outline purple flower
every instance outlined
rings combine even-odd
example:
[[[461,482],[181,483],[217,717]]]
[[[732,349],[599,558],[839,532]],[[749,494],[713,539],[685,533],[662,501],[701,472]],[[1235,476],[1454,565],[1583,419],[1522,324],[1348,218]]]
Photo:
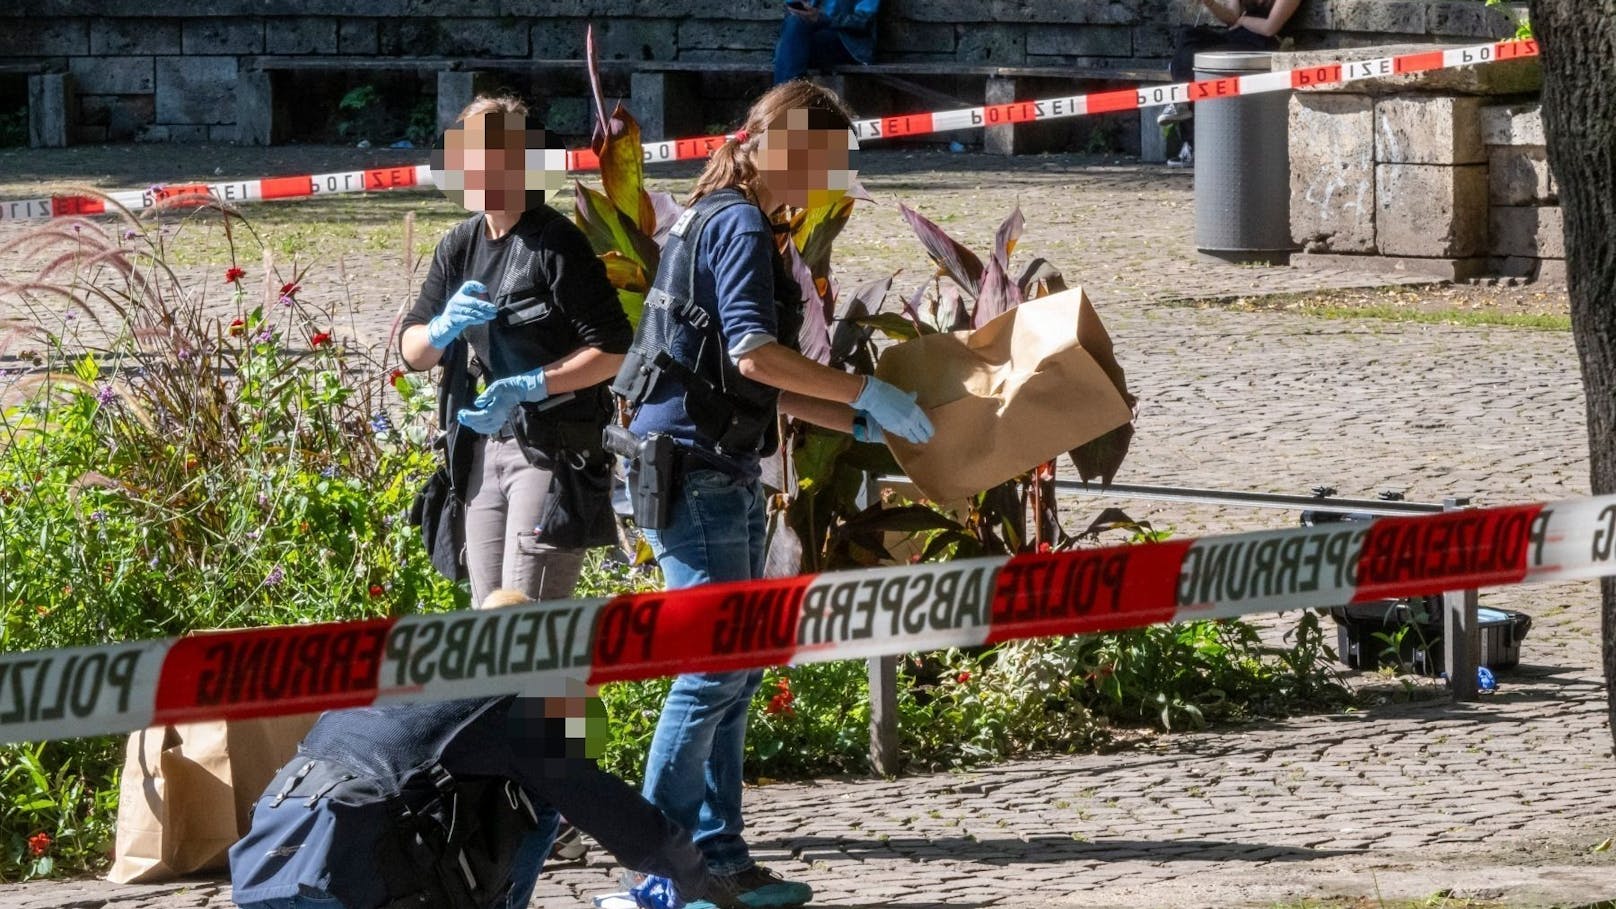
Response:
[[[77,318],[76,312],[70,309],[64,312],[64,320],[71,321]]]
[[[139,236],[139,232],[133,229],[126,229],[123,234],[123,238],[126,240],[134,240]]]
[[[264,493],[260,493],[257,498],[257,501],[260,507],[266,507],[270,504],[270,499],[268,495]]]
[[[109,405],[117,399],[117,395],[111,385],[103,385],[98,390],[96,394],[97,401],[102,405]]]
[[[370,417],[370,423],[373,430],[376,434],[384,434],[389,432],[392,428],[388,415],[384,412],[378,412]]]
[[[272,341],[273,335],[270,330],[266,329],[256,336],[255,341],[260,344],[266,344]]]
[[[104,511],[97,509],[90,514],[90,519],[95,522],[100,523],[106,519],[106,515]]]
[[[246,533],[247,539],[254,541],[258,540],[261,535],[261,531],[254,530]]]
[[[147,192],[154,195],[161,193],[165,187],[161,184],[152,184],[147,188]]]
[[[283,582],[285,576],[282,567],[277,565],[269,573],[265,578],[263,582],[264,586],[271,587],[277,586]]]
[[[283,306],[289,307],[293,305],[294,301],[292,297],[288,295],[282,295],[279,299],[280,304]]]
[[[319,470],[321,476],[328,479],[335,478],[338,474],[338,468],[333,464]]]

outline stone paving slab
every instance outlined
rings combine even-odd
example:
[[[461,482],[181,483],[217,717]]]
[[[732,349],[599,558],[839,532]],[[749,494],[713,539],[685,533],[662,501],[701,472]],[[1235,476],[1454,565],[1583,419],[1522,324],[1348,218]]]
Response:
[[[1616,832],[1616,792],[1600,662],[1596,586],[1572,584],[1484,593],[1483,605],[1524,610],[1535,618],[1520,670],[1502,675],[1502,691],[1473,705],[1454,706],[1441,699],[1160,738],[1134,752],[1032,759],[969,772],[772,785],[748,792],[758,857],[786,874],[813,882],[822,905],[899,907],[1066,906],[1269,906],[1309,899],[1423,899],[1441,891],[1514,905],[1583,905],[1616,897],[1616,857],[1591,848]],[[1018,193],[1030,216],[1023,248],[1056,261],[1091,288],[1142,403],[1136,441],[1120,481],[1295,493],[1324,482],[1356,497],[1395,485],[1421,501],[1468,493],[1487,504],[1575,496],[1587,490],[1586,436],[1578,370],[1570,334],[1193,309],[1164,305],[1163,298],[1307,290],[1364,283],[1363,275],[1205,265],[1190,254],[1190,177],[1154,168],[1073,168],[1054,158],[996,164],[1002,172],[932,160],[868,177],[871,188],[943,214],[985,207],[994,219],[946,224],[980,245]],[[0,890],[0,908],[226,906],[222,885],[145,889],[75,882],[19,885]],[[908,237],[890,206],[852,224],[841,247],[849,286],[889,266]],[[1184,535],[1294,524],[1295,514],[1135,503],[1125,509]],[[611,862],[596,853],[587,864],[553,869],[541,880],[535,905],[572,906],[613,886]],[[1067,524],[1083,526],[1102,503],[1073,500]],[[1276,634],[1295,620],[1281,616],[1261,623]]]

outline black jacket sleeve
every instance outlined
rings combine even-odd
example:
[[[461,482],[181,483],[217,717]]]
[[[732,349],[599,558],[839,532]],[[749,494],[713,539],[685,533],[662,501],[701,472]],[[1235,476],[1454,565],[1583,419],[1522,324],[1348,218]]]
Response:
[[[400,326],[400,334],[409,327],[426,324],[442,310],[449,297],[460,285],[469,235],[466,221],[451,228],[437,244],[427,273],[414,304],[404,317]]]
[[[576,827],[590,835],[629,869],[672,879],[682,895],[704,893],[708,874],[705,859],[688,834],[621,780],[603,771],[591,759],[542,759],[544,771],[525,775],[523,783]]]

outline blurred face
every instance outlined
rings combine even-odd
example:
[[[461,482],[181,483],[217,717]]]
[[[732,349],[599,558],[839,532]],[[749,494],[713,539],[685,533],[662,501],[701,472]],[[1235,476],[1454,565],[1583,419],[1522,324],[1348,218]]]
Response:
[[[447,130],[432,154],[432,172],[435,185],[448,197],[472,212],[522,212],[543,204],[546,193],[559,192],[566,178],[566,153],[555,133],[547,133],[537,121],[516,114],[496,111],[475,115]]]
[[[759,139],[757,165],[776,201],[798,208],[817,208],[837,201],[850,190],[856,177],[857,139],[850,129],[836,125],[839,119],[829,111],[793,109],[777,117]]]

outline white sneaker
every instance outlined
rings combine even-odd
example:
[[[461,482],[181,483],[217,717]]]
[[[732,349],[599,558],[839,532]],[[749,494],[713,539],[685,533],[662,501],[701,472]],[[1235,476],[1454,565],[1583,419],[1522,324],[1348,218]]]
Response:
[[[1163,107],[1156,120],[1159,126],[1186,121],[1192,118],[1193,114],[1190,106],[1176,103],[1169,103]]]
[[[1193,167],[1193,155],[1190,143],[1185,142],[1182,146],[1179,154],[1166,162],[1168,166],[1175,167]]]

